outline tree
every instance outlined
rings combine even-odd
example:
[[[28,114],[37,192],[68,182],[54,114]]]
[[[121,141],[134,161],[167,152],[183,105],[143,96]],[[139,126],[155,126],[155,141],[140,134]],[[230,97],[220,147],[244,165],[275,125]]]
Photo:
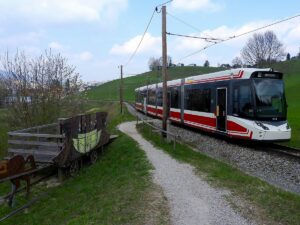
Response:
[[[287,62],[288,61],[291,59],[290,54],[291,53],[287,53],[286,58]]]
[[[148,62],[149,69],[152,71],[156,70],[161,66],[160,61],[158,58],[151,57]]]
[[[207,60],[205,61],[203,66],[205,67],[209,67],[210,65],[209,61]]]
[[[9,91],[12,102],[8,109],[10,117],[12,117],[10,126],[15,127],[23,126],[28,127],[38,124],[46,123],[55,121],[59,117],[60,117],[63,110],[70,112],[68,115],[73,115],[79,113],[79,106],[82,102],[78,99],[77,95],[82,84],[79,78],[79,74],[75,72],[75,67],[69,64],[67,59],[58,54],[54,54],[50,51],[45,51],[45,53],[37,57],[30,58],[23,52],[18,52],[12,57],[7,53],[1,57],[1,62],[3,70],[6,71],[7,76],[4,80],[4,86]],[[66,91],[66,86],[68,87]]]
[[[5,86],[4,80],[1,76],[0,74],[0,108],[4,106],[5,99],[7,96],[7,90]]]
[[[232,67],[234,68],[238,68],[242,67],[243,63],[240,57],[235,57],[232,61]]]
[[[281,60],[284,56],[285,55],[283,45],[278,39],[276,35],[273,31],[266,31],[265,33],[261,34],[262,33],[257,33],[255,34],[249,39],[244,47],[241,52],[241,55],[245,63],[250,65],[255,66],[261,67],[269,65],[274,62]]]
[[[167,67],[170,67],[172,62],[172,60],[171,56],[168,55],[167,58]],[[159,58],[160,66],[164,65],[163,64],[163,58],[161,57]]]
[[[162,67],[163,63],[163,61],[162,57],[159,58],[151,57],[148,62],[149,69],[152,70],[150,71],[156,70],[161,67]],[[172,59],[171,56],[167,56],[167,67],[170,67],[172,63]]]

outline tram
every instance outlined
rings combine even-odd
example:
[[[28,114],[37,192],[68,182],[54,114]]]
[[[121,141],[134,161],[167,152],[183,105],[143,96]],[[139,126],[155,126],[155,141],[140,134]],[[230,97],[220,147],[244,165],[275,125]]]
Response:
[[[283,74],[270,69],[248,68],[241,68],[195,76],[169,81],[167,82],[168,92],[168,117],[170,121],[176,123],[210,132],[219,133],[233,138],[266,141],[283,141],[291,139],[291,129],[287,120],[287,105],[284,87]],[[155,117],[162,118],[163,109],[162,106],[162,83],[158,83],[134,89],[136,98],[135,105],[136,109],[147,114]]]

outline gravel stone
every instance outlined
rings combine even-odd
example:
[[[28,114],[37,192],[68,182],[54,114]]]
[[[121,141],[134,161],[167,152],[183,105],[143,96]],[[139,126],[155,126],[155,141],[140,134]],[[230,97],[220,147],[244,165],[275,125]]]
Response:
[[[167,154],[153,146],[150,142],[146,141],[136,130],[135,122],[127,122],[120,125],[119,129],[134,139],[146,153],[148,158],[154,167],[153,176],[154,182],[161,186],[170,205],[171,217],[172,224],[179,225],[197,225],[202,224],[206,225],[211,224],[221,225],[230,224],[235,224],[239,225],[246,224],[254,224],[254,222],[247,220],[233,210],[230,205],[224,198],[229,195],[228,191],[217,189],[210,186],[206,181],[202,180],[199,176],[194,173],[194,168],[188,164],[178,162]]]
[[[185,142],[193,145],[197,151],[199,151],[214,158],[225,162],[235,167],[248,174],[259,178],[275,186],[294,193],[300,194],[300,161],[289,157],[283,157],[276,153],[258,150],[251,148],[233,144],[229,142],[192,130],[174,125],[169,125],[169,131],[179,136]],[[154,120],[153,123],[157,126],[161,126],[161,120]]]

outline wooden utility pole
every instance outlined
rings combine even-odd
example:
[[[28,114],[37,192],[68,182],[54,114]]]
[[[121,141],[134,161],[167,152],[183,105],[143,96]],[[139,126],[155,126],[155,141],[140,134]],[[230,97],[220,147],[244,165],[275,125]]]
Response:
[[[122,115],[123,112],[123,65],[120,65],[120,111]]]
[[[168,81],[167,72],[167,46],[166,27],[166,6],[162,6],[162,56],[163,62],[162,66],[163,86],[163,114],[162,127],[163,131],[167,131],[167,127],[168,109],[168,102],[167,97],[168,99],[167,92],[167,79]],[[162,132],[163,137],[166,137],[166,133]]]

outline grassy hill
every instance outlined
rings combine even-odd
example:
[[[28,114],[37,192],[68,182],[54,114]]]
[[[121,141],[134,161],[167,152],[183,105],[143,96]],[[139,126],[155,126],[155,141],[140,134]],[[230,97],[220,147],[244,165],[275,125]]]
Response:
[[[300,94],[299,90],[300,84],[300,60],[291,60],[277,63],[272,66],[275,70],[282,71],[285,75],[284,76],[286,88],[286,96],[288,104],[288,120],[292,128],[292,139],[288,145],[300,147],[300,99]],[[147,82],[152,83],[160,82],[161,75],[161,71],[153,71],[151,72],[146,72],[136,76],[128,77],[124,79],[124,99],[128,101],[134,101],[134,89],[137,87],[142,86],[147,84]],[[120,80],[118,79],[103,84],[88,91],[86,94],[89,99],[98,100],[119,100],[119,88]],[[202,67],[176,67],[169,69],[169,78],[170,80],[187,77],[198,74],[203,74],[223,70],[220,68],[212,67],[208,68]]]
[[[278,63],[274,65],[274,69],[282,72],[285,74],[284,77],[285,83],[286,95],[288,106],[288,120],[292,128],[292,138],[288,145],[293,146],[300,148],[300,114],[299,116],[300,110],[300,94],[299,90],[300,84],[300,60],[294,60],[290,61],[286,61]]]
[[[134,101],[135,98],[134,93],[134,89],[138,87],[146,85],[148,81],[149,84],[154,83],[161,82],[161,71],[152,71],[133,76],[124,78],[124,99],[127,101]],[[119,96],[120,78],[103,84],[92,89],[86,92],[88,98],[94,100],[119,100]],[[169,80],[173,80],[175,79],[182,78],[190,76],[197,74],[202,74],[214,72],[222,70],[221,68],[211,67],[176,67],[168,69]]]

